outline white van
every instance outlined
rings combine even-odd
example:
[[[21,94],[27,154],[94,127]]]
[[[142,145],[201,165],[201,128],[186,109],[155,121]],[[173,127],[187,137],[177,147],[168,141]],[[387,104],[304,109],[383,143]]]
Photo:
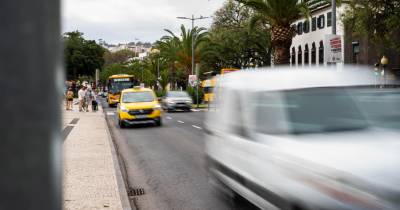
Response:
[[[391,102],[382,100],[383,106],[379,105],[380,101],[374,101],[376,108],[370,107],[372,98],[368,98],[369,93],[380,91],[373,74],[366,69],[335,71],[331,69],[309,70],[290,69],[264,70],[234,72],[221,79],[215,89],[215,111],[210,111],[206,119],[206,150],[208,166],[212,182],[227,190],[243,197],[262,209],[333,209],[400,209],[400,138],[399,129],[376,125],[367,116],[374,115],[376,109],[377,120],[380,116],[398,116],[393,122],[400,128],[400,108],[395,109]],[[365,113],[363,106],[369,106],[369,113]],[[381,107],[393,107],[381,111]]]

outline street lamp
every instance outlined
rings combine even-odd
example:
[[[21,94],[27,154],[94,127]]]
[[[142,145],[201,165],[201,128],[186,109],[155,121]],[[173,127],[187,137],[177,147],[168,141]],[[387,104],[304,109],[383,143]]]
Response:
[[[385,72],[385,68],[389,63],[389,59],[384,55],[381,59],[381,61],[380,61],[382,65],[383,70],[382,71],[382,75],[384,79],[384,86],[386,86],[387,82],[386,78],[388,77],[386,77],[387,73]]]
[[[201,16],[197,18],[193,17],[195,16],[193,14],[191,18],[187,17],[176,17],[179,19],[191,20],[192,22],[192,29],[191,27],[192,33],[192,67],[191,71],[192,69],[191,75],[195,74],[194,73],[194,61],[195,63],[194,58],[194,46],[195,38],[193,33],[194,25],[194,21],[197,20],[206,19],[211,17],[205,17]]]

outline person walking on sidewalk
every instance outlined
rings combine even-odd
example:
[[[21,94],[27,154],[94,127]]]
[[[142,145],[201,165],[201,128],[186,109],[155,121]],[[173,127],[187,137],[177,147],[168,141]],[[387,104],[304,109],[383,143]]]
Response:
[[[93,107],[92,105],[93,99],[93,93],[92,88],[93,87],[89,86],[86,91],[85,100],[86,98],[86,109],[87,113],[89,110],[89,106],[92,106],[92,107],[92,111],[93,111]]]
[[[92,105],[92,111],[94,112],[98,110],[98,104],[96,95],[95,91],[91,90],[92,102],[91,107]]]
[[[89,87],[87,87],[85,91],[85,96],[84,98],[85,104],[84,108],[85,106],[85,111],[88,112],[89,112],[89,103],[91,106],[92,101],[91,96],[91,88]]]
[[[74,92],[73,94],[72,88],[69,88],[66,93],[66,110],[72,110],[73,102],[73,98]]]
[[[84,111],[85,106],[85,102],[86,88],[85,86],[82,86],[80,90],[78,92],[79,107],[79,111],[81,112]]]

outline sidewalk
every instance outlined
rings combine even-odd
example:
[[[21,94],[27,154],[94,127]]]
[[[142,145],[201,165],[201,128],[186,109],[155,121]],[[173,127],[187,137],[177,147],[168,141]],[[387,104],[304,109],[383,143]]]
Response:
[[[122,178],[120,168],[112,141],[110,137],[101,106],[98,112],[78,112],[78,106],[74,105],[74,111],[65,111],[65,104],[63,107],[63,126],[62,137],[64,141],[63,146],[63,204],[65,210],[90,209],[111,209],[115,210],[130,209],[129,202],[126,192],[124,182]]]

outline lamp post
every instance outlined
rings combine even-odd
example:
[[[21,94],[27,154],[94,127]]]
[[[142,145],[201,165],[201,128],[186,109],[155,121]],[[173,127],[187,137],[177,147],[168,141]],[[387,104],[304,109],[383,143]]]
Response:
[[[195,20],[198,20],[210,18],[211,17],[205,17],[201,16],[197,18],[193,17],[195,16],[193,14],[191,18],[187,17],[176,17],[179,19],[191,20],[192,22],[192,29],[191,27],[192,35],[192,42],[191,46],[192,50],[191,48],[192,54],[192,64],[191,75],[195,74],[194,73],[195,64],[193,63],[195,63],[194,58],[194,49],[195,37],[193,33],[194,28],[194,24]]]
[[[386,78],[387,73],[385,72],[385,68],[389,63],[389,59],[384,55],[381,59],[381,61],[380,61],[382,65],[382,74],[384,81],[384,88],[387,84],[387,76]]]

